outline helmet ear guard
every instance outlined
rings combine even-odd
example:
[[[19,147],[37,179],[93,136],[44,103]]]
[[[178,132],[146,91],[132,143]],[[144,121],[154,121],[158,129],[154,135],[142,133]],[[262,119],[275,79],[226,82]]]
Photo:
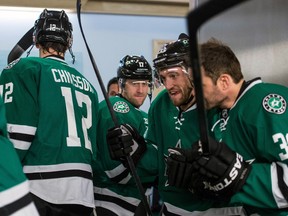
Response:
[[[125,87],[126,79],[123,78],[119,78],[118,80],[118,84],[121,90],[123,90]]]

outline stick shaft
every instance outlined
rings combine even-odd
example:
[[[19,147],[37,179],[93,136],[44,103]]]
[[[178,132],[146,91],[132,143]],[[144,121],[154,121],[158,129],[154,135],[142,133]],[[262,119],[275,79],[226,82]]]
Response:
[[[108,107],[110,114],[115,126],[119,126],[118,119],[117,119],[109,99],[104,85],[99,71],[95,61],[89,47],[84,34],[82,27],[80,14],[81,6],[81,0],[77,0],[77,14],[80,28],[81,32],[83,38],[91,61],[93,66],[94,71],[96,75],[104,97]],[[152,215],[146,198],[144,189],[142,185],[139,177],[136,171],[136,169],[132,159],[130,155],[126,157],[126,159],[128,163],[132,177],[133,177],[142,200],[145,210],[148,215]]]
[[[188,24],[189,38],[190,52],[193,74],[194,83],[195,87],[196,99],[198,114],[198,119],[200,134],[200,140],[202,144],[203,154],[209,154],[209,141],[208,136],[209,138],[208,130],[207,117],[205,108],[203,91],[202,86],[201,70],[200,66],[199,55],[197,34],[200,27],[202,25],[208,20],[213,17],[230,8],[248,0],[211,0],[196,8],[189,13],[187,17]]]

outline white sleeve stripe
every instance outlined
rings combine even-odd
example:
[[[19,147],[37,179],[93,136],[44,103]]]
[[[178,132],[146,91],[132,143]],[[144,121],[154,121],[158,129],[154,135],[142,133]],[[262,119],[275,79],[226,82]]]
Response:
[[[106,175],[111,179],[115,179],[113,180],[117,182],[120,184],[126,184],[131,178],[131,174],[129,173],[125,176],[123,176],[123,174],[125,175],[125,172],[127,172],[127,168],[122,164],[120,164],[120,165],[113,169],[114,170],[105,171]]]
[[[276,163],[273,163],[271,165],[271,175],[272,191],[274,198],[274,199],[277,204],[278,208],[287,208],[288,204],[287,201],[283,195],[278,185],[278,179]],[[287,186],[288,184],[288,169],[287,165],[279,162],[277,162],[278,165],[282,167],[283,171],[283,179]]]
[[[31,135],[35,135],[36,131],[37,128],[32,126],[23,125],[11,124],[7,123],[7,131],[10,133],[18,133]]]
[[[31,144],[31,142],[28,142],[19,140],[11,139],[10,137],[10,141],[13,143],[14,147],[14,148],[22,150],[28,150],[30,148]]]
[[[14,213],[13,212],[13,216],[39,216],[38,210],[36,208],[34,203],[30,203],[30,204],[24,207],[20,210]]]
[[[132,177],[130,173],[129,173],[126,177],[119,182],[119,184],[127,184],[127,183]]]
[[[113,178],[117,176],[126,170],[128,169],[126,168],[125,168],[123,164],[120,164],[120,165],[111,170],[105,171],[106,175],[110,178]]]
[[[0,193],[0,206],[4,206],[14,202],[24,196],[29,193],[29,190],[28,181],[25,181],[21,183]]]
[[[139,199],[129,196],[123,196],[119,194],[116,193],[108,188],[104,188],[96,187],[94,185],[94,192],[95,194],[99,194],[107,196],[115,197],[119,199],[124,200],[127,202],[128,202],[133,205],[138,206],[140,201]],[[95,200],[96,202],[98,201],[96,200]]]

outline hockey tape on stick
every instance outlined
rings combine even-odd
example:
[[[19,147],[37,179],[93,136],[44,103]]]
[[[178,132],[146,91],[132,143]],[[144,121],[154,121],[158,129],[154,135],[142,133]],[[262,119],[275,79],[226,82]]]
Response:
[[[105,100],[107,104],[110,114],[115,126],[119,126],[119,124],[110,102],[104,85],[99,71],[93,56],[91,52],[85,37],[82,26],[81,22],[81,18],[80,14],[81,10],[81,0],[77,0],[76,6],[77,10],[77,14],[80,30],[90,59],[95,73]],[[131,174],[135,181],[138,190],[141,196],[141,199],[143,203],[146,212],[149,216],[152,215],[145,195],[144,188],[143,188],[139,177],[137,173],[132,159],[130,155],[126,157],[131,173]]]
[[[187,17],[189,37],[190,55],[193,73],[193,77],[194,81],[197,107],[198,115],[198,120],[200,132],[200,138],[202,145],[203,154],[209,154],[209,145],[207,119],[204,103],[202,84],[201,72],[200,68],[199,55],[197,34],[200,27],[204,23],[211,18],[236,5],[248,0],[210,0],[189,12]]]
[[[32,27],[32,28],[25,33],[25,34],[18,42],[13,48],[8,55],[7,62],[8,64],[17,59],[32,45],[33,45],[33,35],[34,27]]]

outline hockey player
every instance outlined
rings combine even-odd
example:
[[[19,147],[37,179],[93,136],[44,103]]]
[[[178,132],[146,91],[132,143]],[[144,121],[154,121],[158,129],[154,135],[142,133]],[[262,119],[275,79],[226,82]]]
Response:
[[[118,121],[121,126],[116,128],[111,118],[107,104],[103,100],[99,105],[99,116],[101,116],[98,121],[97,128],[99,135],[97,139],[102,172],[99,172],[100,169],[96,167],[94,175],[94,187],[96,211],[97,215],[114,216],[133,216],[136,212],[143,211],[143,206],[139,205],[141,198],[129,169],[123,150],[117,136],[125,142],[127,142],[127,147],[131,149],[131,157],[137,168],[137,172],[143,184],[143,188],[147,188],[154,181],[157,170],[156,168],[157,164],[156,150],[154,146],[146,144],[143,137],[146,132],[148,124],[147,119],[147,113],[139,109],[150,92],[152,76],[152,71],[148,61],[142,56],[132,55],[127,55],[120,60],[120,63],[117,73],[117,77],[120,89],[120,93],[115,97],[111,97],[110,101]],[[130,146],[134,141],[133,152]],[[130,139],[132,134],[134,140]],[[106,140],[106,134],[109,129]]]
[[[0,172],[1,179],[0,190],[0,215],[31,216],[35,216],[39,215],[32,200],[31,196],[29,193],[29,187],[28,182],[23,172],[21,164],[13,146],[13,145],[9,140],[7,136],[7,127],[5,114],[5,110],[3,102],[1,97],[0,102],[0,165],[1,163]]]
[[[193,211],[202,211],[208,209],[213,205],[213,201],[204,202],[196,197],[190,192],[185,189],[179,189],[173,186],[169,186],[167,175],[166,159],[169,154],[168,149],[175,147],[184,148],[188,148],[193,143],[199,139],[199,131],[197,121],[197,112],[195,103],[194,90],[191,68],[189,57],[189,39],[186,37],[173,42],[165,44],[159,52],[154,62],[154,66],[156,70],[157,77],[160,77],[165,87],[165,89],[159,93],[149,109],[148,119],[149,126],[146,138],[151,143],[155,143],[158,148],[158,164],[159,182],[158,187],[163,204],[163,215],[191,215]],[[123,152],[129,152],[129,142],[123,142]],[[207,212],[212,214],[217,212]]]
[[[241,71],[240,63],[230,47],[215,39],[202,44],[200,49],[201,57],[201,70],[203,81],[204,98],[208,109],[215,107],[219,108],[218,118],[215,124],[211,127],[217,141],[210,139],[210,154],[201,154],[202,147],[200,142],[196,142],[191,148],[186,150],[176,149],[177,155],[171,154],[169,158],[171,168],[176,164],[192,168],[178,173],[173,167],[168,175],[176,182],[183,177],[189,179],[188,184],[178,184],[178,186],[187,188],[200,198],[218,201],[219,200],[229,201],[231,206],[243,206],[247,215],[275,215],[280,216],[288,214],[288,183],[287,152],[288,114],[287,109],[288,89],[280,85],[262,82],[260,77],[246,82]],[[220,208],[216,204],[213,208]]]
[[[35,23],[33,37],[36,46],[39,50],[39,57],[30,57],[18,59],[11,63],[1,74],[0,83],[3,88],[3,96],[6,107],[9,137],[17,151],[22,164],[24,172],[29,180],[32,195],[40,215],[69,215],[73,216],[80,215],[90,215],[94,207],[92,172],[91,166],[95,151],[96,135],[96,118],[98,107],[98,97],[94,88],[83,75],[64,61],[65,52],[72,49],[72,25],[69,21],[67,14],[63,11],[53,11],[45,9]]]
[[[174,187],[182,182],[182,178],[176,179],[180,182],[174,182],[172,178],[168,179],[167,172],[173,169],[180,171],[184,168],[179,166],[166,168],[170,161],[167,161],[171,148],[176,148],[183,149],[191,147],[191,144],[199,140],[198,120],[192,75],[191,65],[189,57],[189,38],[187,36],[170,43],[165,44],[160,50],[153,62],[157,75],[161,80],[165,88],[156,98],[153,102],[149,110],[149,127],[147,137],[148,141],[154,143],[158,146],[158,154],[159,184],[158,186],[163,205],[162,215],[177,215],[182,216],[189,215],[224,215],[225,212],[230,212],[240,213],[234,208],[223,208],[215,210],[211,208],[215,205],[214,201],[203,201],[186,189]]]
[[[119,88],[118,81],[117,77],[114,77],[110,79],[107,85],[107,93],[109,97],[114,96],[116,96],[119,92]]]

